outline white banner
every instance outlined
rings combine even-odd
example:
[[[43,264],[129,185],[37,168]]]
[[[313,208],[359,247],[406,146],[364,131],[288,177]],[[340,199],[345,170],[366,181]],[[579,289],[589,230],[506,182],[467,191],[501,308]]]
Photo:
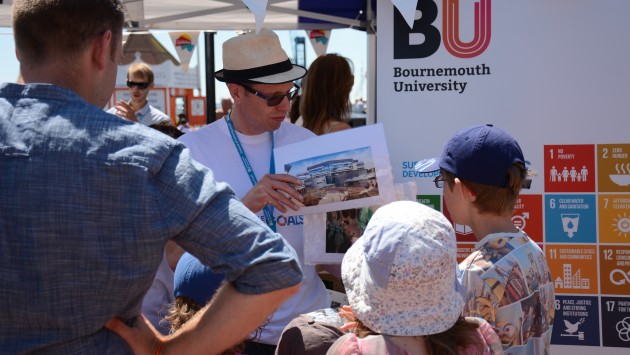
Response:
[[[188,71],[190,60],[194,51],[197,46],[199,35],[199,31],[193,31],[189,32],[169,32],[169,35],[172,41],[178,55],[180,63],[183,68],[184,72]]]
[[[263,26],[266,15],[266,11],[268,0],[242,0],[245,4],[253,14],[255,18],[256,28],[256,33],[259,33]]]
[[[313,48],[317,56],[321,56],[326,54],[328,45],[331,35],[331,30],[306,30],[307,37],[308,37]]]
[[[392,0],[393,5],[399,12],[403,17],[410,28],[412,27],[414,22],[416,19],[416,9],[418,0]]]
[[[630,2],[623,0],[522,0],[502,1],[480,0],[419,0],[412,27],[389,0],[379,0],[377,6],[377,121],[384,125],[395,182],[415,181],[418,187],[417,200],[444,211],[441,191],[434,186],[431,174],[417,174],[414,164],[424,158],[439,157],[446,142],[457,130],[477,124],[491,123],[510,132],[519,142],[527,159],[538,173],[533,179],[532,189],[524,191],[517,205],[513,221],[527,232],[545,251],[556,291],[555,318],[551,341],[552,354],[627,354],[630,347],[630,231],[630,72],[627,15],[630,11]],[[465,226],[456,226],[458,234],[458,258],[468,254],[476,241]]]

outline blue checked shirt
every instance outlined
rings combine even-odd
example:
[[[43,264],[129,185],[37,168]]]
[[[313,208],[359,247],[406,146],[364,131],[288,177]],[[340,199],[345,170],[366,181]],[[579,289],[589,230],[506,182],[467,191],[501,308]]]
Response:
[[[86,102],[70,90],[47,84],[2,84],[0,91],[0,353],[43,352],[57,354],[91,353],[118,354],[131,352],[122,340],[102,326],[114,316],[130,320],[139,314],[143,296],[149,288],[161,260],[166,241],[172,239],[218,273],[225,273],[239,291],[249,294],[259,294],[298,284],[302,276],[295,252],[280,235],[272,233],[265,224],[236,199],[228,185],[215,182],[211,172],[191,159],[184,145],[155,130],[124,120]]]

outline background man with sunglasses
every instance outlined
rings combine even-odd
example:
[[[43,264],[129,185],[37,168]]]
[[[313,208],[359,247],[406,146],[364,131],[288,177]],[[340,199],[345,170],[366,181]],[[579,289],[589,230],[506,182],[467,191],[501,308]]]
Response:
[[[149,126],[163,122],[171,122],[170,118],[164,113],[149,104],[147,99],[149,92],[154,86],[154,74],[150,66],[145,63],[135,63],[128,68],[127,77],[127,85],[131,97],[130,101],[119,100],[108,112],[119,116],[133,122],[138,122],[146,126]]]
[[[290,106],[290,102],[297,94],[299,87],[292,82],[306,75],[306,68],[291,64],[275,33],[263,30],[260,34],[246,34],[232,38],[223,44],[223,69],[215,73],[217,80],[225,82],[234,102],[231,112],[226,117],[179,138],[189,147],[193,158],[212,169],[217,180],[227,182],[246,206],[285,238],[298,253],[304,277],[300,291],[282,304],[262,328],[261,336],[248,344],[247,354],[273,354],[283,328],[294,318],[301,314],[331,306],[329,296],[313,265],[304,265],[303,260],[303,216],[286,217],[282,214],[289,209],[298,210],[299,206],[294,201],[303,199],[292,186],[302,183],[293,176],[274,171],[273,148],[297,142],[315,136],[311,131],[284,121]]]

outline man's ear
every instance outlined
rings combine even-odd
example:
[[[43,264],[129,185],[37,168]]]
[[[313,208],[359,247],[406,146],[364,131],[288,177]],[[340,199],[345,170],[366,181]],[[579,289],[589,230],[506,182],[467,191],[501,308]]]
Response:
[[[110,59],[111,49],[113,36],[110,30],[106,31],[95,39],[92,46],[93,59],[97,66],[101,70],[105,68],[106,64]]]
[[[241,94],[242,92],[242,88],[240,85],[233,83],[227,83],[227,87],[230,94],[235,104],[241,100],[242,98]]]

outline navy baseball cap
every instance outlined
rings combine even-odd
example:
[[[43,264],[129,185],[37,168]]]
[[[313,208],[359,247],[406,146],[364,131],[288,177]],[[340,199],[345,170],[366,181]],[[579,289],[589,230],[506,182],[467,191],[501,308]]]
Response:
[[[193,300],[202,307],[210,300],[225,278],[225,275],[213,273],[195,257],[188,253],[184,253],[177,264],[174,276],[174,297],[185,296]]]
[[[415,167],[416,171],[427,172],[435,171],[442,169],[453,174],[462,179],[473,182],[483,184],[505,188],[509,186],[509,180],[506,173],[511,166],[516,163],[527,164],[522,151],[516,140],[505,131],[490,124],[470,127],[459,131],[448,141],[440,158],[436,159],[426,159],[417,163]]]

